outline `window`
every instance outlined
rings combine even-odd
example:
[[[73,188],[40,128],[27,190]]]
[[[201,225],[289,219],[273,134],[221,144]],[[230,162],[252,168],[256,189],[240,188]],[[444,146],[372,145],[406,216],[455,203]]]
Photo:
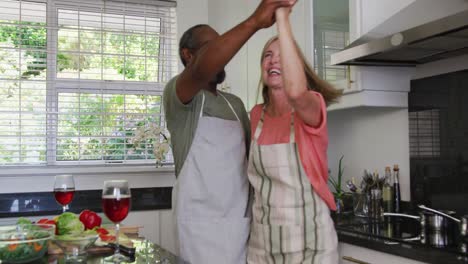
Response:
[[[346,46],[346,42],[348,42],[349,37],[349,33],[344,31],[324,29],[320,33],[320,41],[317,48],[315,53],[315,57],[316,65],[315,70],[319,73],[321,77],[331,82],[346,79],[346,66],[335,66],[331,65],[331,55],[342,50]]]
[[[154,162],[149,142],[136,149],[130,142],[137,127],[156,123],[160,126],[165,127],[161,98],[164,86],[177,70],[176,28],[175,5],[174,1],[87,1],[28,1],[0,0],[0,130],[0,165],[39,165],[130,163]],[[167,163],[172,160],[168,154]]]
[[[313,0],[313,25],[314,59],[314,64],[315,70],[319,76],[328,81],[332,84],[342,88],[344,82],[347,78],[348,70],[346,66],[337,66],[331,65],[331,55],[342,50],[349,43],[349,28],[350,24],[349,7],[349,0],[330,1],[326,0]]]
[[[436,109],[427,110],[413,111],[409,112],[409,121],[410,143],[410,158],[432,158],[440,156],[440,110]]]

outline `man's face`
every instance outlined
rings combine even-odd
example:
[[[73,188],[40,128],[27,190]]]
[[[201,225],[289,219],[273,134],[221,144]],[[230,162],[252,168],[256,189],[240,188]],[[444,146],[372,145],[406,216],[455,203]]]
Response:
[[[193,51],[192,51],[195,56],[197,52],[205,45],[210,41],[211,41],[215,39],[220,36],[219,35],[215,30],[208,26],[207,26],[197,29],[195,33],[195,34],[197,41],[197,48]],[[212,84],[219,84],[223,82],[225,78],[226,74],[224,70],[224,68],[222,71],[218,72],[214,79],[209,82]]]

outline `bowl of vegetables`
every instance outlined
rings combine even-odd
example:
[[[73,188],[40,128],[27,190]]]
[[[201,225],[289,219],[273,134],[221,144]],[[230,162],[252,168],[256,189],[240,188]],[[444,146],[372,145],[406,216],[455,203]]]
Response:
[[[86,262],[87,254],[87,248],[93,245],[99,236],[97,232],[93,229],[86,230],[85,225],[80,219],[79,215],[69,212],[64,212],[56,218],[57,234],[54,238],[53,241],[64,253],[66,261],[81,262]]]
[[[84,232],[79,235],[65,235],[59,236],[61,235],[55,236],[53,241],[63,252],[66,261],[81,262],[86,262],[87,256],[87,250],[90,246],[94,245],[95,241],[98,239],[98,235],[94,232],[94,233],[88,232],[90,233]]]
[[[18,225],[0,226],[0,262],[11,263],[28,263],[42,258],[48,249],[48,241],[54,237],[55,229],[55,225],[47,224],[16,224]]]

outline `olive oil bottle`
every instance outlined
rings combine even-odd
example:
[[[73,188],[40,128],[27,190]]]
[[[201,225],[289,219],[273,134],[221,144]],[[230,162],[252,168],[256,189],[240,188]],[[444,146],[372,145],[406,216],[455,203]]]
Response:
[[[392,184],[392,180],[391,169],[388,165],[386,168],[385,166],[385,180],[384,184],[382,188],[383,204],[383,208],[384,212],[390,212],[390,213],[394,212],[394,192]]]

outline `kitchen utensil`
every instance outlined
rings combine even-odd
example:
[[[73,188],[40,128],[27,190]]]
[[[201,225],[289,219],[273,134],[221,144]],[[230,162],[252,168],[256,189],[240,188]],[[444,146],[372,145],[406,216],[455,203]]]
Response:
[[[433,213],[442,217],[447,218],[454,221],[458,224],[459,232],[461,239],[468,241],[467,232],[468,215],[465,215],[459,219],[452,216],[456,214],[452,211],[448,211],[443,212],[427,207],[423,205],[418,205],[419,208]]]
[[[351,192],[355,193],[357,190],[357,188],[351,180],[347,180],[349,181],[346,181],[346,185]]]
[[[418,216],[398,213],[384,213],[384,216],[396,216],[414,219],[419,221],[421,226],[421,242],[429,244],[436,247],[444,247],[453,242],[456,241],[457,233],[457,223],[459,226],[459,234],[462,240],[467,240],[467,222],[468,216],[464,216],[460,219],[454,218],[455,212],[451,211],[440,211],[421,205],[417,205],[422,210]]]

